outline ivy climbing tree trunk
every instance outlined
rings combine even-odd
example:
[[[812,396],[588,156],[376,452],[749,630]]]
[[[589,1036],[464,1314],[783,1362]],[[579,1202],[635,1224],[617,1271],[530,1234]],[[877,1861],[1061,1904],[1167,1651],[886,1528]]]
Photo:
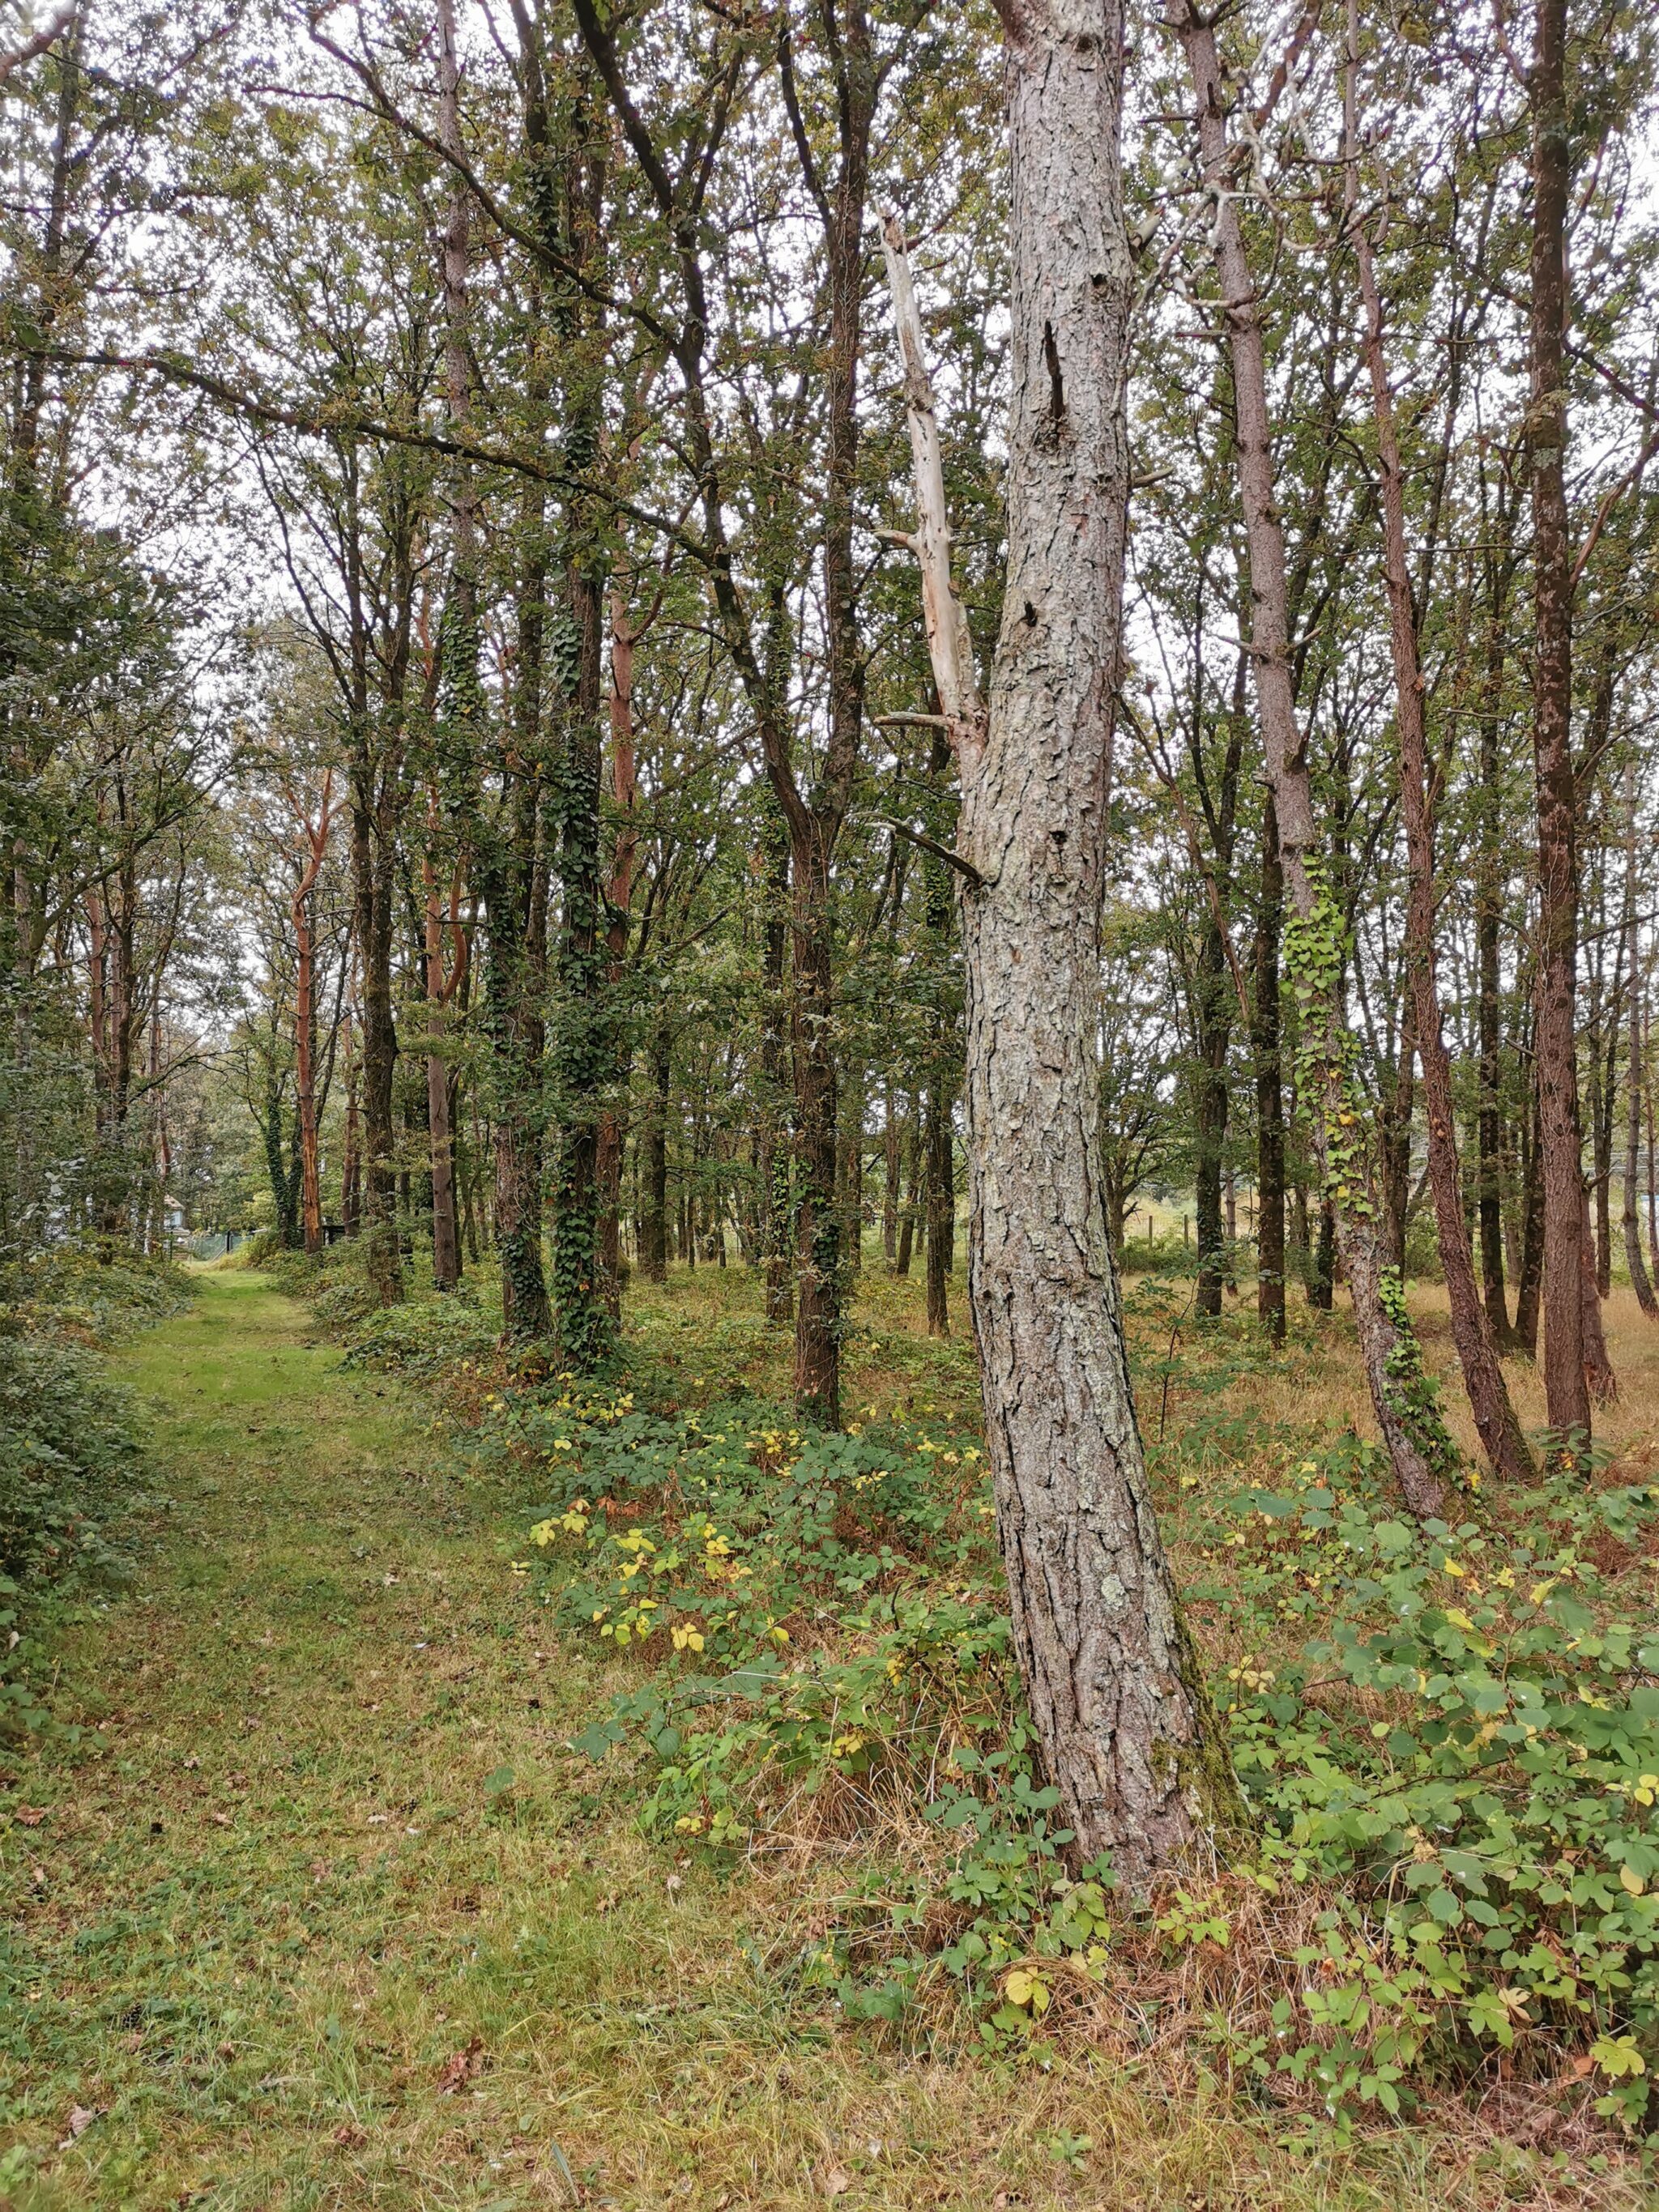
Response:
[[[1347,1278],[1373,1410],[1404,1500],[1419,1517],[1437,1515],[1457,1457],[1413,1330],[1398,1274],[1386,1265],[1379,1165],[1367,1133],[1371,1114],[1354,1074],[1355,1044],[1345,1008],[1342,920],[1319,848],[1306,750],[1295,706],[1290,648],[1285,534],[1275,489],[1261,313],[1239,220],[1217,40],[1212,20],[1188,0],[1167,0],[1166,21],[1182,42],[1194,94],[1200,170],[1213,202],[1212,246],[1236,392],[1237,471],[1249,558],[1252,660],[1268,779],[1275,804],[1288,913],[1282,960],[1299,1007],[1297,1089],[1323,1193],[1333,1206],[1334,1241]]]
[[[1356,0],[1348,0],[1348,49],[1344,82],[1349,225],[1365,313],[1365,359],[1371,388],[1381,484],[1384,584],[1389,607],[1402,813],[1407,834],[1408,879],[1404,949],[1425,1097],[1429,1172],[1453,1334],[1477,1431],[1493,1473],[1516,1485],[1532,1480],[1537,1472],[1508,1392],[1488,1316],[1477,1284],[1462,1201],[1450,1059],[1444,1039],[1435,959],[1435,846],[1417,623],[1408,562],[1404,480],[1383,345],[1383,312],[1370,234],[1357,204],[1358,147],[1356,84],[1358,34]]]
[[[1242,1810],[1160,1539],[1133,1405],[1100,1166],[1096,1022],[1113,702],[1120,652],[1128,467],[1125,401],[1133,268],[1122,216],[1120,155],[1124,25],[1118,0],[1004,0],[1013,283],[1006,590],[988,727],[957,722],[966,1001],[966,1097],[970,1207],[969,1288],[1015,1644],[1045,1764],[1081,1859],[1104,1850],[1136,1885]],[[959,678],[940,623],[933,665],[941,701]],[[932,498],[917,451],[919,510]],[[923,404],[906,374],[912,421]]]

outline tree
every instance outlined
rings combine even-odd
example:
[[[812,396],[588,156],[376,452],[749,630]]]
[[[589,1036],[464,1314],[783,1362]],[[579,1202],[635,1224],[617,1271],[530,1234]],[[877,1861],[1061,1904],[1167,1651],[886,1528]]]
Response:
[[[1132,276],[1119,162],[1124,23],[1115,0],[1096,0],[1078,19],[1037,0],[1010,0],[1004,11],[1013,265],[1007,587],[988,717],[982,737],[963,713],[952,726],[960,775],[971,1297],[1015,1644],[1043,1757],[1082,1858],[1104,1850],[1136,1882],[1184,1851],[1207,1825],[1236,1821],[1240,1804],[1158,1532],[1131,1394],[1100,1171],[1095,1000],[1128,484],[1125,398]],[[929,622],[940,700],[965,698],[961,624]],[[916,505],[931,536],[943,503],[923,464]],[[911,417],[930,412],[908,374]]]

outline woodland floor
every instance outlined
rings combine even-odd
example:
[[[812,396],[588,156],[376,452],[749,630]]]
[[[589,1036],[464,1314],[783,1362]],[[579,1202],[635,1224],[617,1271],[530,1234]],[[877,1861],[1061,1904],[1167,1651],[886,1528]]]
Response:
[[[13,1932],[0,1946],[0,2091],[20,2119],[0,2149],[0,2203],[19,2207],[347,2208],[717,2207],[982,2208],[1413,2208],[1503,2203],[1504,2185],[1470,2139],[1410,2128],[1298,2156],[1276,2145],[1273,2124],[1209,2101],[1171,2104],[1086,2054],[1047,2070],[885,2053],[771,1981],[743,1886],[670,1861],[559,1747],[603,1699],[601,1671],[544,1633],[507,1568],[525,1500],[459,1465],[417,1392],[373,1374],[344,1373],[305,1310],[255,1273],[204,1273],[194,1308],[141,1337],[118,1363],[154,1407],[159,1500],[133,1593],[85,1615],[66,1637],[58,1704],[97,1724],[99,1739],[18,1765],[0,1866]]]

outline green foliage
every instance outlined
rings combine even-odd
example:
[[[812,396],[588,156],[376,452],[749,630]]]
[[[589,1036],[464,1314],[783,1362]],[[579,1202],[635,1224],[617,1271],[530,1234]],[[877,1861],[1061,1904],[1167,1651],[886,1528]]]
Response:
[[[144,1467],[130,1395],[109,1378],[93,1345],[113,1342],[134,1328],[180,1310],[187,1301],[178,1275],[130,1256],[124,1266],[75,1248],[60,1248],[8,1272],[4,1288],[13,1295],[0,1310],[0,1739],[37,1733],[51,1724],[36,1688],[43,1611],[51,1595],[122,1580],[128,1565],[119,1541],[121,1520],[133,1507]]]
[[[1117,1896],[1109,1865],[1071,1865],[1018,1699],[976,1448],[926,1420],[884,1422],[842,1437],[787,1424],[749,1396],[672,1413],[570,1380],[496,1396],[489,1437],[535,1468],[538,1498],[515,1570],[575,1637],[648,1668],[574,1744],[590,1759],[630,1747],[642,1825],[662,1840],[729,1864],[808,1833],[860,1839],[860,1865],[834,1918],[788,1967],[801,1987],[832,1990],[848,2017],[902,2027],[932,1988],[957,1988],[991,2048],[1041,2044],[1066,1991],[1109,1989],[1139,1960],[1226,1951],[1241,1892],[1293,1918],[1310,1894],[1264,2037],[1227,2042],[1232,2074],[1314,2096],[1332,2113],[1405,2111],[1426,2088],[1478,2075],[1493,2049],[1542,2066],[1565,2045],[1601,2075],[1605,2116],[1641,2124],[1659,2033],[1659,1617],[1613,1593],[1593,1560],[1655,1521],[1659,1492],[1553,1484],[1519,1504],[1520,1531],[1474,1519],[1419,1528],[1395,1518],[1382,1455],[1352,1437],[1289,1463],[1279,1491],[1181,1479],[1178,1544],[1199,1565],[1188,1601],[1224,1607],[1238,1649],[1212,1682],[1262,1839],[1219,1889],[1196,1882],[1136,1901]],[[928,1850],[896,1848],[920,1821]]]

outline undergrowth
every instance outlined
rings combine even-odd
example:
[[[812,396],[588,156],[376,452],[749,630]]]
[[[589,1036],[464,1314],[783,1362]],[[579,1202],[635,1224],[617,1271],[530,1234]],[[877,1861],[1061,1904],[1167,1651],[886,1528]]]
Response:
[[[439,1379],[479,1459],[516,1472],[531,1503],[509,1571],[568,1636],[617,1658],[625,1686],[571,1745],[611,1772],[664,1848],[773,1885],[772,1971],[804,1996],[918,2049],[969,2034],[991,2054],[1042,2064],[1080,2037],[1177,2078],[1217,2082],[1290,2124],[1338,2128],[1476,2100],[1523,2135],[1599,2126],[1656,2146],[1650,2085],[1659,2056],[1659,1626],[1649,1549],[1659,1486],[1612,1476],[1461,1501],[1462,1519],[1419,1527],[1400,1517],[1378,1453],[1357,1437],[1239,1411],[1241,1376],[1295,1374],[1306,1347],[1273,1353],[1242,1329],[1194,1328],[1181,1284],[1152,1278],[1131,1297],[1139,1398],[1169,1536],[1259,1831],[1250,1850],[1191,1865],[1147,1899],[1129,1898],[1106,1862],[1077,1865],[1042,1774],[1012,1668],[988,1479],[954,1348],[866,1342],[883,1386],[841,1436],[801,1425],[747,1382],[765,1364],[761,1323],[647,1308],[611,1381],[591,1385],[499,1359],[477,1309],[428,1302],[358,1326],[354,1355]]]
[[[0,1270],[0,1742],[25,1741],[53,1726],[38,1686],[56,1617],[77,1591],[119,1585],[131,1570],[124,1536],[144,1474],[137,1416],[130,1395],[106,1374],[100,1352],[186,1304],[189,1290],[175,1268],[95,1244],[61,1246]]]

